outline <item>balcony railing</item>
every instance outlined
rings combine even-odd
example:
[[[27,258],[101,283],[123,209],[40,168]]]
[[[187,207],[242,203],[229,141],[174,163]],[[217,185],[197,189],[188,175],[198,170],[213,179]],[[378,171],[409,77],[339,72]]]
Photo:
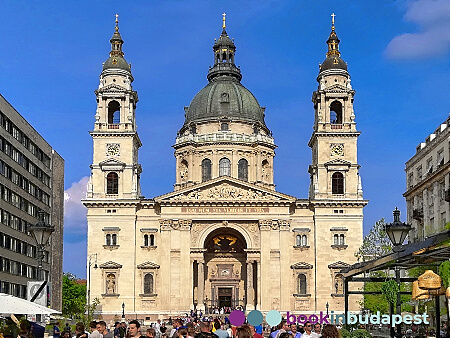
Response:
[[[204,134],[190,134],[176,137],[176,144],[180,144],[186,142],[193,142],[197,143],[210,142],[224,141],[235,142],[262,142],[270,144],[274,144],[274,139],[270,136],[259,134],[252,134],[252,135],[240,133],[220,133]]]

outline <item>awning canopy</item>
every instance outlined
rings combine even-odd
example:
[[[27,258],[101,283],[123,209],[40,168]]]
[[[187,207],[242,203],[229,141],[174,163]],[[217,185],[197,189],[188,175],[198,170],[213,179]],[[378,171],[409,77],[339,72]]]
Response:
[[[60,311],[54,310],[26,300],[21,298],[15,297],[8,294],[0,293],[0,315],[7,316],[14,314],[51,314],[60,313]]]

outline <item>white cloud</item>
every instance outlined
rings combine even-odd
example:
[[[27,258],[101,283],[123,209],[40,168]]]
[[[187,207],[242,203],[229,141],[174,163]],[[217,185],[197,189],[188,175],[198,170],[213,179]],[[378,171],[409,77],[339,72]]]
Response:
[[[77,182],[72,183],[72,186],[64,192],[64,241],[75,243],[85,240],[87,233],[87,209],[82,205],[81,200],[85,198],[86,194],[89,177],[84,177]]]
[[[450,2],[447,0],[417,0],[409,3],[404,18],[407,21],[416,23],[420,28],[420,32],[414,33],[405,33],[395,37],[389,43],[385,50],[385,55],[390,58],[395,59],[415,59],[426,58],[444,55],[449,52],[450,40]]]

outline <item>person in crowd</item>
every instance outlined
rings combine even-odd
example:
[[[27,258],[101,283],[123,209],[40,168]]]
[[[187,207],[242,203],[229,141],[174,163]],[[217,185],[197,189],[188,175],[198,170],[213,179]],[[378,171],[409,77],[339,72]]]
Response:
[[[236,328],[236,332],[234,338],[252,338],[252,334],[250,328],[246,325],[242,325]]]
[[[81,322],[79,322],[76,324],[75,331],[76,338],[88,338],[88,334],[89,333],[85,332],[85,327],[83,323]]]
[[[220,338],[229,338],[229,335],[227,331],[222,329],[222,327],[219,321],[220,320],[215,320],[213,325],[214,325],[215,330],[214,333]]]
[[[156,334],[156,330],[153,328],[148,328],[146,332],[146,337],[149,338],[155,338]]]
[[[325,324],[322,330],[322,338],[340,338],[340,335],[338,330],[335,325],[329,324]]]
[[[127,338],[145,338],[145,336],[141,336],[140,328],[140,324],[139,321],[135,320],[133,320],[129,322],[129,328],[127,336]]]
[[[304,325],[304,330],[306,331],[302,334],[302,338],[317,338],[316,334],[312,332],[312,324],[308,321],[306,321]]]
[[[60,331],[59,327],[60,323],[58,322],[56,322],[53,328],[53,338],[60,338]]]
[[[68,322],[66,322],[64,330],[64,332],[68,332],[71,333],[71,328]]]
[[[165,337],[165,335],[167,331],[167,327],[166,327],[164,322],[163,322],[160,327],[160,331],[163,337],[164,335]]]
[[[177,330],[177,337],[180,338],[187,338],[188,332],[186,328],[181,328]]]
[[[89,338],[103,338],[102,334],[97,330],[97,323],[96,321],[92,321],[90,324],[90,328],[91,334],[90,332]]]
[[[109,332],[106,327],[106,322],[104,321],[99,321],[97,324],[97,329],[103,336],[103,338],[114,338],[114,336],[113,332]]]
[[[283,320],[279,325],[278,327],[279,329],[277,330],[275,335],[274,338],[280,338],[281,333],[284,333],[288,331],[289,329],[289,324],[287,324],[287,322]],[[272,332],[271,336],[273,334]]]
[[[200,324],[200,333],[196,334],[195,337],[196,338],[217,338],[219,337],[215,334],[211,332],[211,327],[210,323],[206,321],[202,321]]]
[[[290,332],[293,336],[295,338],[301,338],[302,334],[303,333],[298,332],[297,329],[297,325],[294,323],[290,325]]]
[[[319,323],[315,323],[314,326],[314,332],[319,335],[320,338],[321,335],[321,324]]]
[[[173,328],[170,333],[169,336],[169,338],[177,338],[177,333],[176,333],[178,329],[182,327],[182,323],[180,319],[176,319],[172,321],[173,323]]]
[[[251,325],[249,325],[249,327],[251,331],[252,337],[255,338],[263,338],[262,335],[256,332],[255,326]]]
[[[113,333],[114,333],[114,338],[120,338],[120,322],[115,322],[115,325]]]

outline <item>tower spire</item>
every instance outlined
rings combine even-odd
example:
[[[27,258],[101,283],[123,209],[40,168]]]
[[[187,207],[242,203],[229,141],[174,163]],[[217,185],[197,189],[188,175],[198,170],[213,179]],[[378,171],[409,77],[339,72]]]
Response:
[[[124,54],[122,50],[123,41],[119,32],[118,19],[119,15],[117,13],[115,16],[115,30],[113,35],[110,41],[111,45],[111,48],[110,57],[117,56],[122,57],[125,55]]]
[[[328,47],[328,51],[326,55],[328,57],[334,55],[339,57],[340,55],[339,48],[339,44],[340,40],[339,40],[335,31],[335,16],[336,16],[333,12],[331,15],[332,19],[332,23],[331,32],[329,37],[327,41]]]

